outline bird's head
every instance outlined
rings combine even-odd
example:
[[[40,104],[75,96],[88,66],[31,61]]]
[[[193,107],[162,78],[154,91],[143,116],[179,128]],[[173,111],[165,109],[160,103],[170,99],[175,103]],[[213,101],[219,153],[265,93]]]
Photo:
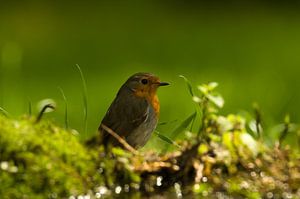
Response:
[[[126,81],[125,86],[127,87],[134,92],[135,95],[139,97],[147,97],[145,98],[151,97],[156,95],[157,88],[161,86],[165,86],[170,84],[169,83],[163,82],[161,82],[159,78],[156,76],[150,73],[137,73],[133,75]]]

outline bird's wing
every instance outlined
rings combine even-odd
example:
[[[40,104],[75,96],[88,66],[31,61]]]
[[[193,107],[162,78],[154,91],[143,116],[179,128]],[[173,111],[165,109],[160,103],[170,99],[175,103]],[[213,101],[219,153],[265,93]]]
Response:
[[[101,123],[105,125],[111,129],[120,136],[124,138],[135,129],[147,119],[149,110],[149,106],[147,100],[145,99],[134,96],[133,93],[126,93],[126,95],[122,95],[118,94],[114,101],[113,101]],[[118,140],[112,139],[111,135],[103,129],[102,129],[100,124],[99,130],[101,131],[102,143],[105,144],[111,139],[111,142],[118,144]]]

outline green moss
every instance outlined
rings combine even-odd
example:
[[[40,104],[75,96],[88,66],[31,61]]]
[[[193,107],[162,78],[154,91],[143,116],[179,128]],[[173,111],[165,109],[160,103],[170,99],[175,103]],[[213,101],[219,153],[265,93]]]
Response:
[[[0,195],[5,198],[21,198],[25,196],[29,198],[44,198],[52,195],[57,196],[62,196],[75,195],[86,192],[94,187],[97,181],[100,185],[103,180],[100,175],[93,175],[97,173],[96,169],[95,160],[98,153],[95,151],[88,150],[81,145],[76,136],[70,131],[65,130],[56,126],[52,123],[48,121],[43,121],[39,123],[35,124],[31,118],[25,118],[18,120],[8,119],[4,116],[0,116],[0,164],[2,165],[0,171]]]

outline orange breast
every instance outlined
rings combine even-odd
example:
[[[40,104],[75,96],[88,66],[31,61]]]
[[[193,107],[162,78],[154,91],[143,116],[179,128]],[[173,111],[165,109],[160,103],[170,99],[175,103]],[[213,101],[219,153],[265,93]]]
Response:
[[[151,100],[151,103],[153,107],[157,117],[159,116],[160,109],[160,105],[159,100],[157,95],[154,95]]]
[[[158,118],[160,110],[160,105],[159,101],[158,96],[157,96],[155,91],[151,92],[150,92],[143,90],[138,90],[134,92],[137,97],[142,97],[147,99],[147,101],[151,104],[154,109],[155,113]]]

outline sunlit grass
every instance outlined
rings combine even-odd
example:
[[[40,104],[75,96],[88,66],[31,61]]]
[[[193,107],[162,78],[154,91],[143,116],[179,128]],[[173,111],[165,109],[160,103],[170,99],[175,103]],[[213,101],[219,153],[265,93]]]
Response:
[[[69,127],[68,111],[68,104],[67,99],[63,90],[61,87],[58,87],[61,93],[62,97],[64,101],[65,107],[64,118],[65,128],[68,129]]]
[[[83,105],[84,121],[84,137],[88,136],[87,135],[88,123],[88,103],[87,88],[86,81],[84,77],[84,75],[82,71],[80,66],[77,63],[76,66],[80,74],[82,86],[82,91]]]

